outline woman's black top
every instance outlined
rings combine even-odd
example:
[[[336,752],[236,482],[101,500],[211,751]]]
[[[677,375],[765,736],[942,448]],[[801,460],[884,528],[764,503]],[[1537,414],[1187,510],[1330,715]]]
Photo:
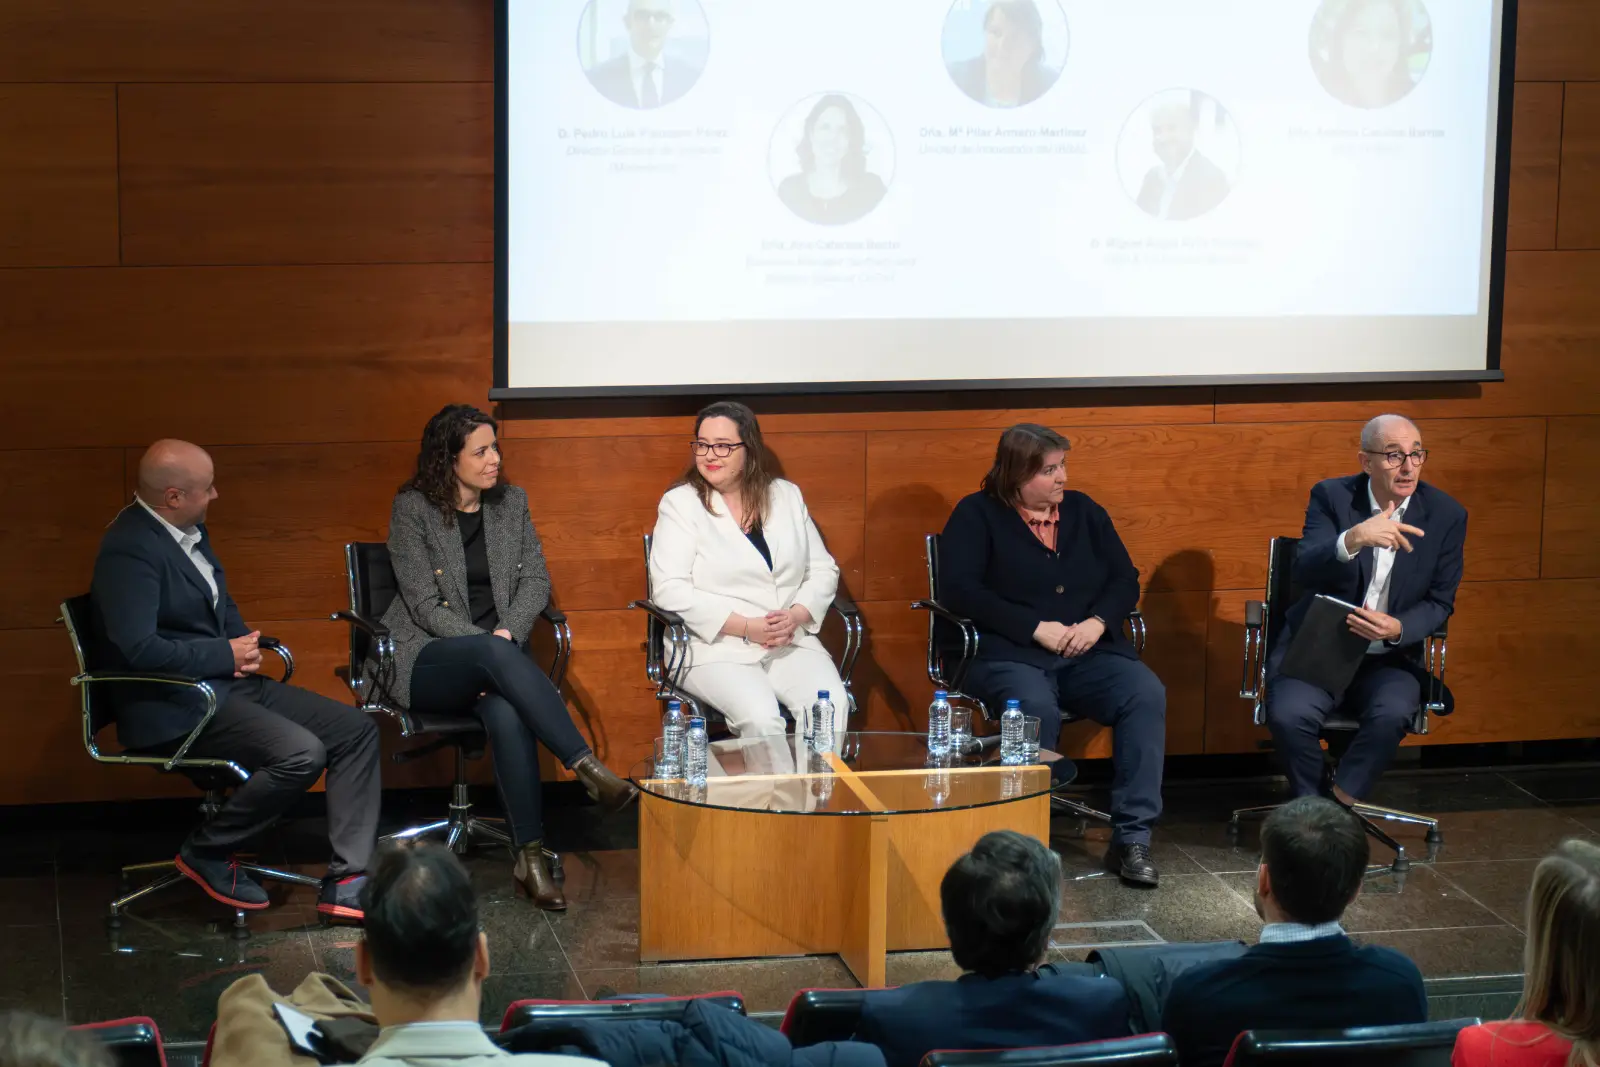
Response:
[[[472,513],[457,511],[456,516],[465,555],[469,598],[469,610],[473,623],[484,630],[493,632],[500,625],[492,591],[486,541],[483,528],[483,516],[481,510]]]
[[[770,571],[773,567],[771,552],[763,533],[762,527],[758,524],[746,532],[746,536],[764,559]]]

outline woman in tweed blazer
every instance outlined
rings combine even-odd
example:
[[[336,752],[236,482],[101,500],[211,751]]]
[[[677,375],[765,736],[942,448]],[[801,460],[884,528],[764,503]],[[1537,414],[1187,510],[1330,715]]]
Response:
[[[416,472],[394,499],[388,546],[399,591],[382,619],[393,637],[395,670],[383,683],[389,699],[421,714],[474,716],[483,722],[491,743],[496,779],[517,855],[514,877],[541,909],[560,910],[567,904],[543,857],[537,743],[541,740],[604,806],[621,807],[638,791],[599,762],[573,724],[559,690],[525,652],[532,627],[549,600],[550,582],[524,490],[502,483],[495,420],[468,405],[450,405],[433,417],[424,432]]]

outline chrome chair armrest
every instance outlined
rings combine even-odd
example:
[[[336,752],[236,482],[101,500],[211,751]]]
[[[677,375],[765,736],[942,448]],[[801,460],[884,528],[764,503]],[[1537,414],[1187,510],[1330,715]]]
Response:
[[[366,634],[372,642],[381,673],[388,674],[393,670],[394,648],[391,630],[381,623],[349,609],[332,613],[329,621],[342,622]],[[364,708],[370,710],[374,707],[372,694],[367,692],[369,680],[362,675],[361,665],[353,661],[349,665],[348,685]]]
[[[552,604],[547,604],[540,614],[551,626],[554,635],[555,647],[555,655],[549,670],[549,677],[559,691],[564,683],[572,652],[572,637],[566,614]]]
[[[1148,638],[1147,627],[1141,611],[1136,608],[1130,611],[1125,620],[1128,635],[1136,653],[1142,656],[1146,646]]]
[[[261,635],[258,640],[258,644],[261,649],[272,651],[278,656],[283,666],[283,675],[279,680],[286,684],[291,680],[295,667],[293,655],[287,645],[277,638]]]
[[[860,612],[853,600],[841,593],[837,593],[829,609],[838,614],[844,624],[845,644],[839,657],[838,668],[847,692],[851,689],[854,667],[864,644],[865,629]]]
[[[1264,601],[1250,600],[1245,605],[1243,671],[1239,693],[1240,698],[1255,702],[1253,720],[1257,726],[1265,724],[1265,646],[1267,613]]]
[[[659,658],[655,654],[652,642],[647,642],[647,675],[658,687],[658,697],[669,686],[676,689],[681,681],[682,672],[686,669],[689,651],[689,629],[680,614],[660,607],[650,600],[644,599],[631,602],[628,607],[645,611],[652,621],[661,627],[662,649]]]
[[[188,750],[214,717],[218,704],[215,688],[205,680],[158,672],[103,670],[82,673],[72,678],[70,683],[76,686],[86,686],[101,683],[148,683],[181,686],[199,690],[205,702],[205,711],[201,720],[184,739],[172,756],[165,759],[120,757],[118,761],[133,762],[161,762],[163,771],[171,771],[185,760]],[[85,738],[86,747],[95,758],[100,758],[92,735]],[[210,764],[234,766],[226,761],[206,761]],[[85,734],[91,730],[86,724]]]
[[[977,656],[980,636],[975,625],[971,620],[948,609],[936,600],[930,598],[912,602],[911,607],[915,610],[924,610],[930,612],[930,630],[927,667],[929,679],[933,684],[954,692],[961,690],[970,665]],[[934,618],[943,620],[957,628],[961,635],[962,643],[961,655],[952,669],[947,671],[942,668],[942,661],[933,639]]]
[[[1447,622],[1429,635],[1424,642],[1424,664],[1429,676],[1423,702],[1419,709],[1413,725],[1413,732],[1419,735],[1426,735],[1430,729],[1429,714],[1445,711],[1444,698],[1448,629]]]
[[[333,613],[330,617],[330,621],[339,621],[347,623],[362,631],[375,640],[387,639],[390,635],[390,629],[382,623],[370,619],[354,611],[344,610]]]
[[[681,614],[660,607],[649,599],[631,601],[628,607],[642,610],[664,626],[686,626]]]

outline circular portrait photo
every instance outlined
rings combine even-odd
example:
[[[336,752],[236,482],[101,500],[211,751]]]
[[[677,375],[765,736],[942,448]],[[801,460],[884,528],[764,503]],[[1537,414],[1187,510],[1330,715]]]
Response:
[[[1230,112],[1209,94],[1193,89],[1168,89],[1143,101],[1124,124],[1117,147],[1119,176],[1126,192],[1143,211],[1155,218],[1176,221],[1195,219],[1212,211],[1227,198],[1236,179],[1241,161],[1240,135]]]
[[[1071,47],[1068,22],[1058,0],[956,0],[946,17],[942,38],[942,54],[950,76],[958,88],[977,103],[994,108],[1022,107],[1042,97],[1057,83]]]
[[[844,225],[866,217],[881,203],[893,178],[896,153],[888,124],[874,108],[859,97],[839,92],[825,92],[806,97],[791,107],[776,127],[769,150],[769,170],[779,198],[797,217],[822,225]]]
[[[580,16],[578,36],[579,61],[592,87],[615,104],[636,110],[650,110],[670,104],[686,95],[695,86],[705,68],[709,52],[709,26],[698,0],[588,0]]]
[[[1429,67],[1433,45],[1431,19],[1421,0],[1324,0],[1311,27],[1310,60],[1317,77],[1329,94],[1347,105],[1368,109],[1388,107],[1408,95],[1422,79]]]

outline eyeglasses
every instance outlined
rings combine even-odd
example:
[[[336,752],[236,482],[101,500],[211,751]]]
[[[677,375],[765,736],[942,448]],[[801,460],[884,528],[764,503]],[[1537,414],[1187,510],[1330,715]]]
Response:
[[[630,13],[628,17],[635,22],[650,22],[661,25],[671,25],[675,20],[675,16],[671,12],[659,11],[636,10]]]
[[[691,442],[690,446],[694,455],[702,457],[711,454],[718,458],[728,458],[735,450],[746,447],[743,443],[719,443],[713,444],[702,441],[696,440]]]
[[[1429,453],[1427,449],[1417,449],[1407,453],[1396,451],[1381,452],[1363,449],[1368,454],[1382,457],[1383,467],[1390,469],[1395,469],[1401,467],[1405,460],[1410,459],[1414,465],[1419,467],[1424,464]]]

